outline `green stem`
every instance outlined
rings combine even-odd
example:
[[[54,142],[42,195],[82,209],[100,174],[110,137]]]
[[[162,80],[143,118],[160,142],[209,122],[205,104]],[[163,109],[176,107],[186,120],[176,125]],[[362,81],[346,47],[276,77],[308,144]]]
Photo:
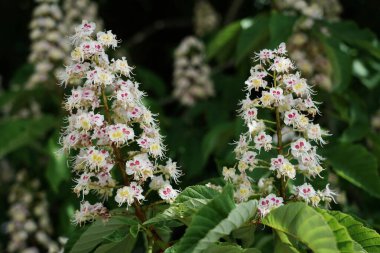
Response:
[[[276,120],[277,134],[277,138],[278,142],[277,149],[279,155],[283,154],[282,132],[282,124],[280,116],[279,108],[277,105],[275,108]],[[286,187],[287,181],[285,177],[283,175],[280,180],[280,195],[285,201],[286,193]],[[277,87],[276,72],[274,72],[274,77],[273,75],[274,83],[274,87]]]
[[[118,166],[119,170],[122,175],[124,181],[124,185],[128,186],[130,183],[128,177],[126,173],[125,161],[123,159],[121,152],[119,148],[112,144],[112,147],[115,158],[115,160]],[[104,106],[106,118],[107,121],[110,125],[113,122],[111,117],[109,108],[108,104],[108,100],[105,92],[105,88],[104,85],[101,89]],[[136,201],[132,204],[134,204],[135,214],[143,224],[146,220],[146,216],[141,207],[137,201]],[[152,236],[149,237],[154,239],[151,240],[161,241],[161,240],[157,233],[152,226],[149,229],[152,235]],[[165,248],[169,247],[169,245],[168,244]]]

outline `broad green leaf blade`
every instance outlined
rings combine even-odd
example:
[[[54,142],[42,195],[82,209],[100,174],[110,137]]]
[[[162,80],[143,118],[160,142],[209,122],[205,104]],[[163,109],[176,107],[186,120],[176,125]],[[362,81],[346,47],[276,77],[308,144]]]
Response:
[[[228,185],[224,188],[222,193],[218,195],[206,205],[199,210],[194,216],[191,223],[176,248],[176,252],[187,253],[193,252],[191,253],[201,252],[219,240],[222,236],[230,234],[233,230],[238,228],[246,222],[256,213],[257,201],[254,200],[235,206],[233,199],[233,190],[231,185]]]
[[[253,248],[244,249],[237,245],[236,245],[216,244],[214,245],[213,245],[207,249],[207,253],[261,253],[261,251],[257,249]]]
[[[380,253],[380,235],[374,230],[366,227],[360,222],[356,220],[351,216],[338,211],[329,211],[329,214],[333,216],[340,224],[346,227],[352,239],[362,246],[363,249],[370,253]]]
[[[119,252],[126,253],[130,253],[132,252],[136,242],[136,238],[130,235],[126,235],[128,236],[123,240],[119,242],[113,242],[105,244],[103,244],[97,248],[94,252],[95,253],[121,253]]]
[[[54,135],[49,141],[47,146],[47,150],[50,156],[48,166],[45,172],[45,175],[51,187],[57,194],[61,183],[70,179],[70,170],[67,165],[67,155],[59,153],[60,147],[58,143],[58,136]]]
[[[196,185],[188,187],[178,195],[174,203],[168,208],[145,222],[144,225],[146,225],[164,222],[180,218],[181,220],[185,217],[189,216],[197,211],[206,204],[217,195],[220,194],[219,192],[206,186],[202,185]]]
[[[239,35],[236,50],[236,63],[238,64],[244,59],[249,58],[250,54],[256,49],[258,49],[258,46],[265,41],[269,34],[269,26],[268,28],[269,19],[267,15],[260,15],[252,19],[244,19],[240,21],[242,29]]]
[[[77,241],[73,246],[70,253],[86,253],[91,252],[95,248],[101,243],[103,242],[104,238],[112,234],[116,230],[120,229],[123,227],[128,227],[129,218],[121,216],[113,216],[106,224],[102,220],[98,220],[91,224],[85,232],[81,235]]]
[[[227,140],[231,139],[234,135],[235,125],[233,122],[227,122],[218,125],[210,130],[205,136],[202,141],[201,151],[202,157],[202,164],[206,163],[211,153],[217,148],[220,143],[225,144],[220,140]]]
[[[241,25],[238,21],[230,24],[217,33],[216,35],[208,45],[207,47],[206,54],[207,59],[209,60],[215,57],[218,53],[222,52],[229,43],[234,40],[239,33],[241,29]]]
[[[378,171],[377,159],[362,146],[353,144],[340,144],[336,145],[331,145],[325,149],[323,153],[326,157],[328,162],[337,174],[358,187],[359,187],[375,197],[380,198],[380,178]]]
[[[275,231],[276,236],[275,239],[275,248],[274,253],[300,253],[296,247],[291,243],[287,235],[284,233],[280,231]]]
[[[274,11],[271,14],[269,22],[270,40],[270,48],[274,48],[278,46],[281,42],[285,42],[286,43],[293,32],[293,28],[296,21],[298,17],[294,15],[285,15],[281,13]]]
[[[252,224],[248,224],[237,229],[232,232],[232,236],[234,239],[238,239],[241,243],[241,245],[245,248],[252,246],[255,240],[255,238],[254,234],[256,230],[256,226]]]
[[[335,236],[338,246],[339,249],[341,253],[359,253],[360,251],[359,252],[354,250],[354,242],[352,238],[350,236],[346,228],[342,225],[331,215],[330,215],[328,211],[321,209],[316,209],[324,218],[329,225]],[[365,253],[365,251],[361,251],[361,253]]]
[[[291,203],[278,208],[270,212],[262,221],[263,224],[273,228],[274,229],[290,235],[310,248],[315,253],[338,253],[337,243],[333,233],[327,223],[320,214],[311,207],[301,202]]]
[[[4,120],[0,122],[0,138],[1,142],[0,151],[0,158],[9,153],[21,147],[29,144],[35,140],[45,135],[47,131],[51,129],[56,123],[56,119],[51,116],[43,116],[38,118],[32,119],[14,119]]]
[[[347,53],[342,51],[340,47],[340,43],[336,39],[324,36],[325,35],[320,34],[319,37],[322,44],[330,62],[333,70],[332,74],[333,82],[333,91],[342,92],[348,88],[351,82],[352,72],[352,61],[351,57]]]
[[[174,203],[181,203],[189,200],[196,199],[207,199],[211,200],[212,199],[217,195],[220,193],[214,189],[211,188],[203,185],[194,185],[196,186],[192,186],[188,187],[179,194],[176,199]]]
[[[379,43],[376,38],[376,35],[368,29],[363,29],[359,28],[355,22],[351,21],[340,21],[338,22],[325,22],[324,25],[326,25],[329,30],[334,37],[338,37],[339,39],[352,46],[365,50],[374,56],[380,59],[380,50]]]

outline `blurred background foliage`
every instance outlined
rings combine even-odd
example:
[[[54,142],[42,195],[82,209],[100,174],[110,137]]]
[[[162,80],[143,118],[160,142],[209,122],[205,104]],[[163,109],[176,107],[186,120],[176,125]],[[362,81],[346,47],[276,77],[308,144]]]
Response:
[[[147,93],[146,102],[153,112],[159,113],[160,125],[168,147],[168,156],[178,161],[185,173],[180,187],[219,179],[221,166],[233,164],[232,142],[238,138],[243,124],[236,116],[237,104],[243,97],[243,83],[247,79],[254,51],[274,47],[284,40],[288,43],[306,17],[296,12],[283,11],[278,4],[263,0],[209,1],[217,13],[220,21],[218,27],[208,33],[197,37],[204,43],[206,60],[211,69],[210,75],[215,89],[214,96],[197,102],[191,107],[181,105],[172,97],[173,81],[174,51],[185,36],[194,35],[194,11],[195,1],[113,0],[98,0],[99,16],[104,22],[104,27],[113,31],[123,41],[117,54],[126,55],[129,62],[136,67],[135,76]],[[319,51],[310,58],[322,55],[328,60],[323,65],[330,83],[327,87],[317,86],[316,100],[322,102],[319,123],[333,134],[325,148],[320,150],[327,157],[328,171],[324,176],[342,194],[337,208],[360,217],[376,229],[380,230],[380,213],[377,202],[380,197],[380,178],[379,174],[380,154],[380,48],[378,37],[380,33],[379,4],[377,0],[361,0],[357,1],[343,1],[339,20],[317,19],[310,29],[301,29],[309,41],[301,47],[305,49],[315,43]],[[0,131],[0,182],[2,186],[0,190],[1,244],[0,249],[6,245],[8,236],[5,232],[9,215],[11,187],[17,180],[17,174],[26,170],[30,178],[39,181],[39,191],[44,191],[50,207],[46,209],[55,230],[53,236],[69,236],[75,230],[68,221],[78,203],[71,189],[70,173],[65,157],[57,156],[59,132],[64,117],[61,107],[63,93],[53,82],[30,89],[23,88],[35,67],[26,61],[30,50],[29,30],[28,25],[32,17],[32,11],[36,4],[31,0],[8,1],[2,0],[0,4],[0,32],[0,69],[1,81],[0,106],[1,110]]]

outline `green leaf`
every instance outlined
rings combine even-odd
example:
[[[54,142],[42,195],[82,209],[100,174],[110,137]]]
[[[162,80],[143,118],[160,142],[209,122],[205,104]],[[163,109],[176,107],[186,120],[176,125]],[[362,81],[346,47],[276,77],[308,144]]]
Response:
[[[136,242],[136,240],[133,236],[129,235],[127,235],[127,237],[123,240],[119,242],[113,242],[105,244],[102,245],[97,248],[94,253],[119,253],[121,252],[126,253],[130,253],[132,252]]]
[[[196,199],[206,199],[210,200],[214,198],[219,192],[216,190],[206,186],[202,185],[194,185],[196,186],[192,186],[188,187],[179,194],[176,199],[174,203],[181,203],[189,200]]]
[[[337,244],[333,233],[327,223],[320,214],[311,207],[301,202],[297,202],[284,205],[270,212],[262,221],[263,224],[294,237],[297,240],[303,243],[315,253],[338,253]]]
[[[186,253],[190,252],[194,253],[201,252],[219,240],[222,236],[230,234],[233,230],[238,228],[250,219],[256,213],[257,201],[253,200],[235,206],[233,199],[233,190],[231,185],[228,185],[224,188],[222,193],[218,195],[206,205],[199,210],[194,216],[189,227],[187,229],[184,235],[180,241],[176,252]]]
[[[326,157],[328,162],[337,174],[358,187],[359,187],[375,197],[380,198],[380,177],[378,173],[377,162],[376,158],[362,146],[353,144],[338,144],[336,145],[331,145],[324,150],[323,153]]]
[[[350,56],[346,53],[341,50],[340,44],[336,39],[319,34],[320,41],[321,41],[325,51],[332,66],[333,71],[332,72],[333,86],[333,90],[337,92],[342,92],[347,89],[351,82],[352,72],[352,60]]]
[[[217,245],[213,245],[207,249],[207,253],[261,253],[261,251],[257,249],[252,248],[244,249],[237,245],[231,245],[215,244]]]
[[[150,90],[154,92],[158,97],[163,97],[167,93],[166,86],[164,80],[151,70],[138,66],[138,68],[136,68],[136,79],[140,82],[141,82],[144,87],[145,90],[150,91]]]
[[[230,24],[218,32],[208,45],[206,51],[206,56],[208,60],[209,60],[213,58],[219,53],[224,50],[227,45],[236,38],[236,37],[239,33],[241,29],[241,26],[239,21]]]
[[[172,205],[164,211],[159,213],[155,216],[143,223],[147,225],[169,221],[175,219],[180,219],[182,222],[184,218],[191,215],[196,212],[200,208],[208,203],[212,199],[217,195],[220,194],[218,191],[202,185],[197,185],[188,187],[178,195],[176,199]]]
[[[350,45],[365,50],[374,56],[380,59],[380,50],[378,41],[375,34],[368,29],[363,29],[359,28],[355,22],[351,21],[340,21],[338,22],[327,22],[325,23],[331,34],[336,37]]]
[[[218,125],[210,130],[205,136],[202,142],[202,144],[201,151],[203,164],[206,162],[210,155],[218,146],[219,145],[225,145],[225,142],[221,142],[221,140],[229,139],[234,136],[234,128],[235,124],[232,122],[227,122]]]
[[[329,211],[329,214],[333,216],[340,224],[347,228],[348,232],[353,240],[355,240],[365,250],[369,253],[380,253],[380,235],[374,230],[366,227],[360,222],[356,220],[351,216],[338,211]],[[359,252],[361,251],[356,251]]]
[[[140,224],[136,224],[138,225],[132,225],[130,228],[130,234],[135,238],[137,238],[137,236],[140,230]]]
[[[56,119],[51,116],[43,116],[38,118],[32,119],[12,119],[4,120],[0,122],[0,138],[1,142],[0,151],[0,158],[13,151],[19,148],[29,144],[41,137],[45,135],[47,131],[51,129],[56,123]]]
[[[269,34],[269,26],[268,28],[269,19],[267,15],[260,15],[252,19],[250,18],[241,20],[240,22],[242,29],[239,35],[236,50],[236,63],[239,64],[243,60],[249,57],[249,55],[253,53],[253,50],[257,49],[259,45],[265,41]]]
[[[317,208],[316,211],[318,211],[324,218],[330,227],[334,234],[338,245],[340,252],[345,253],[357,253],[359,252],[354,250],[354,243],[355,243],[351,237],[350,236],[346,228],[337,221],[334,216],[330,215],[328,211],[321,209]]]
[[[270,48],[274,48],[278,46],[280,43],[284,42],[286,43],[293,32],[293,28],[296,21],[298,17],[294,15],[285,15],[282,13],[275,11],[274,10],[271,14],[269,22],[270,40]]]
[[[59,189],[60,184],[64,181],[70,180],[70,171],[67,165],[67,156],[64,154],[60,154],[59,151],[61,147],[58,144],[58,136],[54,135],[49,141],[47,149],[50,157],[47,169],[45,171],[45,175],[53,191],[57,193]]]
[[[114,231],[110,234],[102,238],[110,242],[119,242],[125,239],[128,234],[128,228],[123,226],[121,229],[118,229]]]
[[[249,224],[244,226],[243,226],[233,231],[232,234],[233,238],[239,240],[244,248],[248,248],[248,247],[252,246],[255,240],[254,232],[256,231],[256,226],[251,224]]]
[[[275,248],[274,252],[277,253],[300,253],[300,252],[292,243],[289,239],[289,237],[284,233],[280,231],[275,231],[276,238],[275,241]]]
[[[70,253],[86,253],[90,252],[100,244],[103,242],[103,238],[105,238],[110,235],[116,230],[128,227],[129,225],[126,223],[130,220],[128,217],[120,216],[112,216],[109,221],[105,223],[101,220],[96,221],[88,227],[88,228],[79,238],[73,246]]]

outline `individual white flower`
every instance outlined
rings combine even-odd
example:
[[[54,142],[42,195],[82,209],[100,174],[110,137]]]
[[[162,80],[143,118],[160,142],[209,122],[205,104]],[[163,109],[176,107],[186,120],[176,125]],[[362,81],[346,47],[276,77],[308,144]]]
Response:
[[[316,195],[316,191],[314,189],[310,184],[306,183],[303,184],[303,185],[295,187],[295,195],[300,198],[307,202],[307,203],[312,200],[310,199]]]
[[[291,152],[294,157],[299,158],[300,158],[306,155],[311,150],[311,146],[309,142],[308,142],[303,138],[299,138],[299,139],[292,143],[291,146]]]
[[[283,198],[281,197],[277,197],[273,194],[270,194],[264,198],[260,198],[258,208],[261,218],[265,217],[270,211],[283,205]]]
[[[178,195],[179,191],[175,189],[169,184],[167,183],[159,189],[158,193],[161,198],[169,203],[173,202]]]
[[[262,131],[258,135],[254,137],[255,148],[259,150],[260,151],[262,147],[266,151],[270,150],[272,147],[272,138],[271,136],[266,134],[266,133]]]
[[[127,77],[130,77],[131,73],[133,69],[133,67],[129,66],[129,65],[125,57],[121,57],[123,58],[115,60],[114,59],[112,60],[113,62],[114,69],[121,74],[122,74]]]
[[[224,180],[228,181],[230,180],[234,181],[237,177],[236,176],[236,172],[235,168],[231,168],[223,167],[222,174],[224,178]]]
[[[240,203],[248,200],[251,195],[252,197],[253,192],[252,187],[249,185],[244,184],[240,184],[238,188],[235,190],[234,195],[235,200]]]
[[[289,58],[283,57],[276,57],[273,62],[269,69],[272,70],[273,70],[279,73],[287,73],[291,70],[295,68],[293,64]]]
[[[135,192],[132,188],[128,186],[121,187],[123,188],[118,189],[115,197],[115,201],[121,206],[125,203],[127,203],[128,206],[131,206],[134,202],[135,196]]]
[[[179,170],[178,169],[176,162],[174,162],[170,159],[168,159],[165,166],[160,166],[158,167],[162,170],[161,171],[165,176],[167,180],[172,179],[173,179],[175,183],[178,183],[179,181],[179,177],[183,175],[181,171]]]
[[[149,186],[152,190],[156,190],[156,191],[163,187],[167,182],[163,179],[163,175],[158,175],[160,176],[156,176],[152,177],[151,182],[149,185]]]
[[[97,36],[98,43],[99,42],[104,46],[113,48],[117,47],[118,43],[118,40],[116,39],[116,35],[111,32],[113,31],[108,31],[106,32],[98,32],[96,36]]]
[[[130,140],[133,140],[134,138],[134,130],[126,125],[124,124],[117,124],[115,125],[110,125],[107,130],[110,141],[116,144],[117,147],[126,143]]]
[[[309,124],[307,130],[307,137],[312,140],[316,141],[318,143],[322,144],[326,144],[326,142],[323,138],[322,136],[328,135],[328,133],[320,128],[319,124]]]

